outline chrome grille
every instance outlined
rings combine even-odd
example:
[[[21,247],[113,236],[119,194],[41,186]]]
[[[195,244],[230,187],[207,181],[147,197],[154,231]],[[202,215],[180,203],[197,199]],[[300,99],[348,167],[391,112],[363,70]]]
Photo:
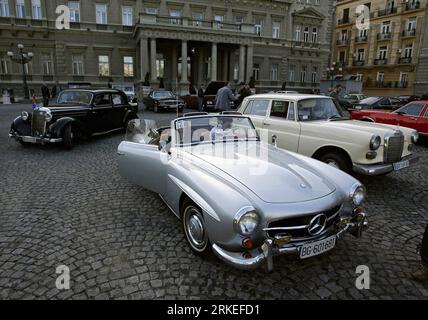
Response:
[[[339,205],[329,210],[299,217],[284,219],[272,222],[269,225],[264,231],[267,232],[268,237],[273,238],[278,235],[283,234],[287,234],[291,236],[295,239],[300,239],[305,238],[312,237],[309,233],[308,229],[311,222],[317,215],[322,214],[326,215],[327,219],[327,224],[325,230],[329,229],[332,226],[339,221],[340,217],[340,212],[343,206]]]
[[[403,151],[404,147],[404,136],[400,131],[396,131],[394,135],[385,137],[385,157],[384,162],[387,163],[392,163],[399,162],[402,158]]]
[[[31,125],[32,131],[32,136],[43,136],[45,133],[46,129],[45,112],[40,110],[36,110],[33,112],[32,119],[32,127]]]

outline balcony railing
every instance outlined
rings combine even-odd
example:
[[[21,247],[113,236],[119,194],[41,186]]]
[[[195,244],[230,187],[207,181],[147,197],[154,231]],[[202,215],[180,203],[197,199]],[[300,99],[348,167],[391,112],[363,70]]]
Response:
[[[348,45],[349,42],[348,39],[340,39],[336,41],[336,44],[339,46],[343,46]]]
[[[375,59],[374,62],[375,65],[386,65],[388,60],[386,59]]]
[[[339,19],[338,21],[338,25],[341,25],[348,24],[352,21],[351,20],[348,16],[347,18]]]
[[[411,29],[413,30],[403,30],[402,35],[404,37],[412,37],[416,36],[416,29]]]
[[[368,36],[358,36],[355,38],[355,42],[358,43],[367,42],[368,38]]]
[[[353,62],[353,66],[364,66],[365,64],[365,60],[354,60]]]
[[[339,67],[344,67],[348,64],[344,61],[338,61],[337,63],[336,61],[336,66]]]
[[[412,62],[412,57],[400,57],[398,62],[400,63],[398,64],[411,64]]]
[[[395,8],[386,8],[378,11],[378,17],[386,16],[389,15],[397,13],[397,7],[393,7]]]
[[[378,81],[372,82],[367,81],[363,83],[364,87],[371,88],[407,88],[408,86],[408,82],[404,81],[395,81],[397,82],[391,81]]]
[[[418,1],[414,3],[407,3],[405,9],[407,11],[416,10],[420,8],[420,2]]]
[[[390,34],[392,33],[381,33],[377,34],[377,39],[380,40],[390,40],[392,35]]]

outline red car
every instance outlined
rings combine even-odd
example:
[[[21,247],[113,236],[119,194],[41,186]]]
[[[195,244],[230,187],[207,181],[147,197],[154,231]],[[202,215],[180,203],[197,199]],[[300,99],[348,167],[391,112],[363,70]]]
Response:
[[[428,136],[428,101],[414,101],[393,112],[386,110],[353,110],[351,113],[351,119],[395,125],[412,128],[418,131],[420,135]]]

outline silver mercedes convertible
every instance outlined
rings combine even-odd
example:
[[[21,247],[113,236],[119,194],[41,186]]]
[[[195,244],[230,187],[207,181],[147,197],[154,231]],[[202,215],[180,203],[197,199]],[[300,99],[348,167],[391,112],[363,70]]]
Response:
[[[126,138],[118,147],[119,168],[121,175],[133,183],[158,194],[172,211],[181,221],[186,239],[191,249],[198,255],[207,255],[213,251],[224,262],[241,269],[255,269],[265,264],[268,270],[273,270],[273,257],[282,254],[296,254],[303,260],[331,251],[336,245],[337,240],[347,233],[360,237],[367,224],[366,215],[361,208],[366,195],[364,186],[354,178],[335,168],[313,159],[279,149],[264,139],[269,135],[257,131],[249,118],[236,114],[209,115],[200,113],[186,115],[173,121],[170,127],[158,128],[152,121],[134,120],[129,123]]]

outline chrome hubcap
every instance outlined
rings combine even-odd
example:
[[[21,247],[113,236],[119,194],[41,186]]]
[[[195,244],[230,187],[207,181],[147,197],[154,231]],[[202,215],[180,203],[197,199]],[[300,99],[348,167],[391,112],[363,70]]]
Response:
[[[205,247],[205,232],[203,223],[199,212],[195,208],[190,208],[187,214],[186,221],[186,229],[188,237],[193,246],[199,249]]]

